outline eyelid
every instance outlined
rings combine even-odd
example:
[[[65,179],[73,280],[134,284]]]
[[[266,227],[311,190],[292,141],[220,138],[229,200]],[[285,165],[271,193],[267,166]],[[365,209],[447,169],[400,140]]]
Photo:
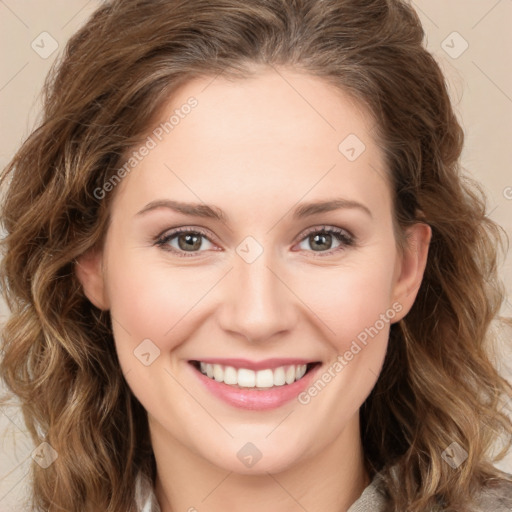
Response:
[[[327,225],[323,224],[325,225],[315,226],[308,228],[300,234],[298,241],[301,241],[311,233],[322,232],[331,232],[346,233],[348,237],[355,241],[355,236],[348,229],[335,226]]]
[[[314,258],[321,257],[328,257],[340,253],[350,247],[353,247],[357,245],[357,238],[347,229],[329,225],[323,225],[319,226],[314,226],[303,231],[299,237],[298,243],[300,243],[313,233],[327,233],[335,236],[341,244],[337,247],[325,251],[306,251],[306,253],[310,253]]]
[[[188,232],[199,233],[203,235],[207,238],[211,237],[211,238],[215,239],[216,237],[209,231],[199,227],[186,225],[188,226],[180,226],[173,228],[168,228],[163,231],[154,238],[158,241],[162,239],[171,237],[181,233],[182,232]]]
[[[332,255],[348,247],[356,244],[357,239],[349,230],[335,226],[327,225],[317,225],[306,229],[298,236],[294,245],[303,241],[312,233],[328,233],[346,239],[344,240],[339,240],[341,245],[335,248],[324,251],[305,251],[313,254],[314,257],[320,257]],[[207,230],[203,228],[192,226],[182,226],[169,229],[167,229],[160,234],[155,238],[155,244],[160,246],[170,252],[187,257],[198,255],[207,251],[180,251],[174,248],[164,248],[169,240],[183,233],[190,232],[199,234],[208,240],[211,244],[220,245],[214,241],[217,238]]]
[[[188,232],[200,234],[212,244],[219,245],[210,238],[217,238],[208,231],[203,228],[192,226],[181,226],[165,230],[155,237],[154,244],[159,245],[162,249],[175,254],[186,257],[198,255],[206,251],[192,251],[187,253],[187,251],[180,251],[172,247],[166,248],[166,246],[169,240],[183,233],[187,233]]]

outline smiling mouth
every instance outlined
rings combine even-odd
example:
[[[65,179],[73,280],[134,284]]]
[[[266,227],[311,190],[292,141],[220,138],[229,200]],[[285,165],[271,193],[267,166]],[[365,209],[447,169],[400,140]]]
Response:
[[[266,389],[282,386],[286,386],[300,380],[315,367],[321,364],[320,362],[314,362],[306,364],[286,365],[254,371],[256,370],[245,368],[237,368],[227,365],[207,363],[195,360],[188,361],[194,368],[205,376],[218,382],[237,388],[243,388]]]

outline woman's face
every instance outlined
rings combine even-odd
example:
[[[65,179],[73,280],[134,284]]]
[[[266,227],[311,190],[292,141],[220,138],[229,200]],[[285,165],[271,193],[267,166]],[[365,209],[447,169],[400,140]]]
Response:
[[[351,443],[358,424],[358,410],[374,386],[384,361],[390,325],[403,317],[410,308],[420,283],[429,239],[429,228],[419,224],[409,230],[415,249],[399,256],[393,232],[391,196],[382,154],[372,138],[373,121],[348,97],[316,78],[285,71],[264,71],[251,79],[230,82],[219,77],[189,82],[173,96],[145,141],[146,150],[135,148],[137,163],[110,193],[116,195],[111,207],[111,221],[102,254],[83,260],[79,276],[90,299],[99,307],[110,310],[118,356],[128,384],[147,411],[153,442],[176,445],[215,465],[236,472],[276,472],[311,457],[341,439]],[[191,362],[213,363],[214,379],[201,374],[200,365]],[[291,366],[316,363],[303,377]]]

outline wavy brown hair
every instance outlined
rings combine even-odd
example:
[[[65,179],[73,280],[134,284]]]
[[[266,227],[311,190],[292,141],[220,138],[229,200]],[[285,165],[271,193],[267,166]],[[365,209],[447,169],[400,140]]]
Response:
[[[496,271],[501,249],[505,251],[505,232],[486,216],[486,201],[481,189],[464,174],[459,162],[464,135],[452,108],[442,72],[432,55],[424,47],[424,33],[418,16],[405,0],[116,0],[104,2],[71,39],[45,81],[43,118],[1,175],[5,196],[1,217],[6,234],[1,272],[4,296],[12,313],[3,330],[3,357],[0,370],[8,389],[19,399],[28,430],[36,445],[46,440],[60,455],[46,470],[33,463],[33,510],[134,512],[134,482],[139,471],[154,480],[156,467],[149,439],[146,412],[127,386],[118,362],[108,313],[100,312],[86,298],[74,271],[75,258],[92,248],[101,247],[108,226],[109,206],[116,191],[99,200],[94,193],[120,169],[125,155],[147,133],[153,119],[178,86],[194,78],[222,75],[241,81],[263,67],[291,69],[324,79],[359,101],[373,115],[375,139],[384,152],[394,200],[394,217],[398,232],[420,220],[430,224],[433,235],[423,282],[410,314],[391,327],[389,346],[379,380],[360,410],[365,461],[370,475],[382,474],[388,499],[387,511],[418,512],[443,507],[462,512],[481,487],[508,476],[492,465],[503,458],[512,441],[512,425],[501,404],[512,396],[512,388],[493,366],[489,349],[493,347],[492,320],[496,318],[505,295]],[[455,441],[469,453],[467,459],[456,471],[441,459],[443,450]],[[495,459],[489,453],[499,435],[506,444]]]

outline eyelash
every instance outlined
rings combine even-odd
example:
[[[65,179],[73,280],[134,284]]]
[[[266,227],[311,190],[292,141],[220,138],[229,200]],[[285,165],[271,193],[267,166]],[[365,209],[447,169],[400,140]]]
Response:
[[[299,242],[301,242],[313,234],[333,234],[341,244],[337,247],[327,251],[306,251],[315,253],[313,257],[321,257],[328,256],[355,245],[356,238],[346,230],[329,226],[320,227],[311,228],[305,232]],[[178,228],[157,237],[155,244],[165,250],[176,254],[180,257],[194,257],[194,255],[204,251],[190,251],[188,255],[186,251],[177,250],[168,246],[168,243],[177,236],[186,233],[192,233],[200,235],[206,238],[212,243],[209,239],[209,234],[199,228]]]

